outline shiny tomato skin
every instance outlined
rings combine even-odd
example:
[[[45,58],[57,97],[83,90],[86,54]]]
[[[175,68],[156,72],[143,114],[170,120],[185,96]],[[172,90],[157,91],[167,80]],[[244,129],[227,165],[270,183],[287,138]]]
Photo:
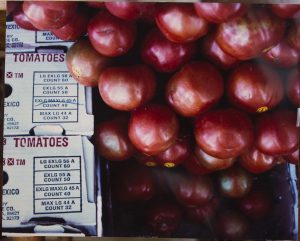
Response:
[[[90,86],[94,87],[98,85],[98,80],[101,73],[111,62],[111,59],[107,57],[102,55],[95,50],[87,38],[83,38],[74,44],[68,51],[66,57],[67,66],[69,71],[73,78],[81,84],[86,86]]]
[[[75,13],[77,9],[78,5],[76,2],[71,2],[63,1],[65,2],[46,1],[48,2],[40,1],[25,1],[23,4],[23,10],[26,15],[33,26],[40,30],[50,30],[60,28],[66,24],[71,20]]]
[[[90,19],[88,12],[84,9],[85,10],[77,10],[77,11],[70,21],[68,21],[65,25],[60,28],[56,29],[53,29],[52,32],[55,36],[62,40],[67,41],[73,41],[77,40],[85,34],[87,30],[87,25]]]
[[[251,174],[236,164],[235,166],[229,168],[221,171],[218,176],[218,184],[221,195],[228,198],[239,198],[245,196],[251,190],[253,182],[253,178]]]
[[[248,115],[240,111],[233,109],[224,109],[220,110],[214,110],[203,114],[199,116],[195,123],[194,133],[196,141],[200,148],[209,155],[219,158],[224,159],[229,158],[233,158],[238,156],[248,149],[252,145],[254,138],[254,132],[253,125]]]
[[[237,206],[240,210],[242,212],[247,216],[252,219],[257,220],[267,217],[270,213],[272,209],[272,197],[268,192],[267,190],[253,190],[248,194],[237,201]]]
[[[88,36],[95,50],[102,54],[106,56],[113,57],[121,56],[129,51],[133,46],[135,42],[136,36],[136,23],[132,22],[125,21],[118,18],[104,10],[97,13],[91,20],[88,25]]]
[[[137,2],[123,1],[113,1],[109,2],[104,3],[107,10],[113,15],[119,18],[129,21],[133,21],[138,19],[145,15],[149,8],[151,9],[153,7],[154,3]]]
[[[300,4],[286,4],[282,3],[284,4],[272,4],[270,7],[272,12],[278,16],[282,18],[296,18],[300,17]]]
[[[284,87],[282,81],[278,73],[266,65],[255,63],[248,62],[244,62],[233,70],[229,77],[227,85],[227,92],[230,102],[236,106],[245,110],[253,113],[258,112],[260,113],[266,111],[275,107],[283,99],[284,93]]]
[[[190,144],[188,138],[184,138],[178,137],[173,145],[172,144],[169,148],[155,156],[155,158],[160,165],[165,167],[170,168],[177,166],[181,164],[189,158],[190,148]]]
[[[141,57],[144,62],[152,67],[157,71],[162,73],[166,73],[173,72],[177,70],[190,60],[195,55],[197,47],[195,42],[185,43],[175,43],[170,41],[166,38],[164,36],[158,29],[154,29],[146,34],[145,38],[142,42],[141,51]]]
[[[297,116],[296,112],[288,110],[279,110],[270,113],[266,113],[258,117],[256,121],[256,130],[255,147],[260,151],[266,154],[271,155],[283,155],[288,154],[296,150],[299,146],[299,131],[296,126],[296,122]]]
[[[106,68],[100,75],[98,86],[99,91],[102,98],[105,103],[111,107],[118,110],[125,111],[129,111],[133,110],[142,105],[148,101],[152,98],[155,92],[156,86],[156,77],[153,71],[147,66],[142,64],[127,66],[118,66]]]
[[[246,5],[242,3],[194,3],[194,7],[196,11],[199,16],[205,18],[207,21],[215,23],[220,23],[225,22],[231,19],[244,15],[247,9]]]
[[[170,147],[176,140],[179,130],[179,123],[177,118],[174,112],[168,107],[164,105],[156,104],[149,104],[141,107],[132,112],[128,130],[130,140],[137,149],[146,154],[151,155],[156,155],[164,151]]]
[[[257,174],[263,173],[269,170],[275,165],[276,161],[274,156],[271,156],[263,153],[258,150],[254,147],[252,147],[247,151],[240,156],[240,158],[239,162],[241,166],[247,170],[252,173]]]
[[[150,207],[147,211],[146,218],[146,222],[147,224],[152,230],[156,235],[161,235],[159,236],[167,237],[169,236],[178,229],[182,220],[182,212],[178,205],[172,202],[166,201],[162,201],[164,202],[160,202],[156,203]]]
[[[248,11],[246,15],[220,24],[217,30],[216,39],[221,48],[226,52],[231,55],[241,60],[245,60],[254,58],[261,54],[263,50],[267,49],[271,47],[280,41],[284,33],[285,29],[285,21],[277,17],[268,11],[264,8],[254,8],[254,7]]]
[[[114,193],[119,201],[126,202],[135,202],[148,201],[156,195],[156,190],[155,181],[153,176],[149,168],[139,165],[128,165],[124,168],[120,169],[117,175],[114,179],[113,188]]]
[[[263,53],[263,58],[270,63],[271,63],[277,66],[287,68],[292,67],[298,64],[299,63],[300,53],[289,45],[286,40],[281,40],[279,43],[270,49]]]
[[[111,161],[122,161],[126,160],[132,156],[134,152],[134,149],[129,139],[127,131],[128,119],[122,116],[118,116],[108,121],[101,122],[96,125],[95,132],[95,146],[98,153],[105,158]]]
[[[219,45],[216,40],[215,33],[211,33],[207,35],[203,39],[202,43],[201,48],[202,53],[211,61],[218,66],[223,69],[229,69],[234,67],[241,61],[236,58],[223,51],[221,47]]]
[[[236,158],[230,158],[222,159],[211,156],[206,153],[197,145],[195,145],[195,147],[194,152],[197,157],[199,162],[208,169],[214,171],[220,170],[228,168],[234,164],[236,160]]]
[[[24,29],[28,30],[32,30],[33,31],[37,30],[37,28],[33,26],[29,19],[28,18],[24,13],[22,9],[23,8],[18,8],[18,10],[15,10],[13,13],[13,19],[17,25]]]
[[[250,227],[250,225],[246,217],[240,213],[232,210],[225,210],[225,211],[218,215],[216,219],[216,224],[215,224],[217,232],[219,236],[219,239],[238,240],[242,240],[249,231]]]
[[[168,82],[166,89],[166,98],[168,102],[174,109],[178,113],[183,116],[188,117],[192,117],[204,112],[216,104],[221,98],[223,94],[224,90],[224,83],[223,78],[219,70],[212,65],[208,62],[196,61],[191,62],[183,66],[179,72],[175,73]]]
[[[173,42],[182,43],[194,41],[205,35],[209,29],[209,25],[207,21],[197,15],[192,5],[185,3],[169,3],[167,4],[162,4],[158,5],[156,12],[155,20],[157,25],[166,38]]]
[[[214,195],[214,189],[212,181],[210,177],[208,176],[197,176],[181,175],[183,176],[178,176],[176,180],[174,180],[172,188],[173,191],[177,201],[183,205],[188,207],[191,206],[198,206],[203,205],[211,201]]]
[[[300,69],[298,68],[296,68],[290,71],[286,86],[286,92],[289,100],[297,107],[299,107],[300,105]]]

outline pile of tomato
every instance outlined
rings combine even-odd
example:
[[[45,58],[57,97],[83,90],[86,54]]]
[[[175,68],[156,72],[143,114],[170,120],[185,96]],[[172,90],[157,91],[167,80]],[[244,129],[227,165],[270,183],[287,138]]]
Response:
[[[296,126],[297,108],[300,103],[300,5],[292,4],[247,5],[240,3],[173,3],[101,2],[41,2],[27,1],[23,3],[10,3],[8,10],[18,25],[29,30],[49,30],[57,37],[67,41],[76,41],[67,54],[67,66],[74,79],[83,85],[98,88],[95,107],[96,124],[94,141],[98,154],[113,165],[113,195],[119,202],[132,204],[147,203],[139,215],[141,223],[156,236],[172,236],[180,228],[183,219],[211,229],[221,238],[238,239],[246,237],[252,222],[267,219],[271,212],[274,199],[270,190],[256,180],[261,175],[268,175],[275,166],[299,163],[299,132]]]

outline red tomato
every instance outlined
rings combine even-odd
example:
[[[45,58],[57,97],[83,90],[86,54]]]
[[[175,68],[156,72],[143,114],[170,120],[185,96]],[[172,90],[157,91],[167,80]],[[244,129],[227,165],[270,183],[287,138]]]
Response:
[[[203,36],[208,32],[209,26],[208,22],[204,19],[198,16],[195,11],[192,5],[187,3],[168,3],[158,5],[155,18],[157,25],[166,38],[174,42],[181,43],[190,42],[198,39]]]
[[[179,165],[185,161],[189,158],[190,146],[188,138],[179,138],[181,137],[177,138],[174,144],[172,145],[166,150],[158,154],[155,158],[160,165],[163,166],[170,168],[174,167]]]
[[[171,187],[178,202],[185,206],[200,206],[210,202],[214,195],[214,190],[213,186],[212,181],[209,176],[193,176],[183,175],[181,176],[175,176]]]
[[[78,4],[75,2],[71,2],[65,1],[61,2],[51,1],[43,2],[45,1],[24,1],[23,6],[23,10],[25,14],[34,27],[40,30],[50,30],[60,28],[66,24],[70,21],[76,12]]]
[[[145,15],[149,8],[151,9],[153,7],[154,3],[133,2],[127,1],[113,1],[111,2],[105,2],[105,5],[109,12],[115,16],[122,19],[130,21],[139,19],[140,18],[144,15]]]
[[[251,174],[237,165],[236,165],[232,167],[221,171],[218,176],[218,184],[220,192],[224,197],[233,198],[239,198],[244,196],[251,190],[253,181]]]
[[[93,86],[93,87],[98,85],[98,80],[101,73],[112,61],[107,57],[102,55],[96,51],[92,46],[88,39],[84,38],[75,43],[68,51],[66,57],[67,66],[69,71],[73,78],[81,84],[87,86]]]
[[[99,91],[102,98],[105,103],[111,107],[115,109],[125,111],[129,111],[134,109],[140,106],[150,100],[153,96],[155,91],[156,85],[156,77],[152,70],[146,65],[139,64],[137,65],[121,67],[110,67],[103,71],[100,76],[98,84]]]
[[[156,193],[156,188],[154,179],[151,173],[149,168],[139,165],[127,165],[124,169],[120,169],[114,180],[113,186],[114,190],[113,190],[119,200],[125,202],[143,201],[150,200]]]
[[[161,202],[157,203],[151,207],[150,208],[147,212],[146,218],[146,222],[151,229],[152,229],[155,234],[163,236],[169,236],[175,231],[179,228],[181,221],[182,217],[182,213],[180,209],[177,204],[169,202],[163,201],[165,202]]]
[[[210,225],[213,217],[214,217],[217,210],[220,204],[220,199],[216,197],[214,197],[210,202],[200,206],[192,207],[186,207],[185,209],[187,218],[192,221],[198,223],[202,224],[204,223]]]
[[[236,158],[230,158],[222,159],[211,156],[206,153],[197,145],[195,145],[195,147],[194,152],[198,159],[200,163],[208,169],[213,171],[225,169],[233,165],[236,160]]]
[[[288,44],[286,40],[281,40],[278,44],[273,47],[265,52],[264,51],[263,58],[269,62],[274,64],[280,67],[291,67],[299,63],[299,52]]]
[[[230,210],[226,210],[217,217],[216,224],[216,229],[220,239],[242,240],[248,232],[249,230],[249,226],[250,226],[247,219],[241,214],[235,211]]]
[[[130,158],[133,154],[134,149],[132,145],[129,140],[127,132],[128,123],[128,119],[122,116],[118,116],[113,119],[97,124],[95,130],[95,143],[96,149],[100,155],[109,160],[114,161],[122,161]]]
[[[207,62],[202,62],[199,61],[195,62],[191,62],[187,64],[169,80],[166,89],[166,97],[169,104],[174,108],[176,112],[184,116],[188,117],[195,116],[207,110],[216,104],[221,98],[223,94],[224,90],[224,84],[222,76],[218,69],[217,69],[211,64]]]
[[[151,66],[159,72],[167,73],[168,72],[174,72],[190,60],[195,54],[196,50],[196,46],[195,42],[187,43],[176,43],[172,42],[165,38],[163,34],[159,30],[155,29],[149,32],[146,36],[142,43],[141,52],[141,56],[144,62]]]
[[[234,109],[224,109],[220,110],[216,110],[200,115],[198,119],[196,120],[194,133],[197,143],[201,149],[209,155],[219,158],[224,159],[229,158],[233,158],[238,156],[248,149],[252,145],[254,138],[254,132],[252,123],[248,116],[244,113]]]
[[[16,23],[19,26],[24,29],[29,30],[33,30],[33,31],[37,30],[37,28],[33,26],[29,19],[24,13],[22,9],[23,8],[18,8],[18,10],[15,10],[13,13],[13,19]]]
[[[179,129],[179,123],[175,114],[169,107],[162,105],[154,104],[146,105],[137,109],[132,113],[128,131],[130,140],[137,149],[146,154],[151,155],[155,155],[168,149],[176,140]]]
[[[273,112],[264,114],[258,117],[256,125],[256,136],[255,145],[257,149],[266,154],[271,155],[285,155],[297,150],[299,146],[299,131],[296,125],[296,119],[297,117],[295,112],[287,110],[280,110]]]
[[[228,69],[234,67],[241,61],[236,58],[230,55],[222,50],[217,42],[215,36],[215,32],[211,34],[207,35],[204,39],[201,46],[202,53],[211,61],[215,64],[224,69]]]
[[[92,18],[88,25],[88,35],[91,42],[96,51],[102,54],[107,56],[114,57],[122,55],[129,51],[132,47],[135,41],[136,37],[136,27],[135,23],[122,20],[114,16],[103,10],[101,11]]]
[[[275,16],[262,7],[253,8],[249,10],[245,16],[234,19],[220,24],[217,31],[216,39],[221,48],[226,52],[231,55],[239,59],[244,60],[250,59],[255,57],[259,55],[262,51],[269,48],[275,44],[279,42],[283,35],[285,30],[285,21]]]
[[[273,4],[270,6],[273,13],[282,18],[296,18],[300,17],[300,4],[288,4],[284,3],[282,4]]]
[[[239,162],[241,166],[242,166],[247,170],[252,173],[257,174],[263,173],[269,170],[273,167],[276,162],[275,157],[273,156],[268,155],[261,152],[254,147],[253,147],[241,155]]]
[[[286,160],[286,161],[292,164],[296,164],[295,165],[299,164],[299,147],[297,150],[292,153],[289,154],[282,157]]]
[[[270,212],[272,209],[272,198],[268,191],[264,190],[254,190],[249,193],[249,194],[238,200],[237,201],[237,205],[240,210],[246,215],[251,218],[257,220],[267,217]]]
[[[231,103],[247,111],[255,113],[256,112],[263,112],[273,108],[283,99],[284,91],[284,87],[279,75],[272,69],[265,65],[256,63],[247,62],[243,63],[233,70],[233,71],[230,75],[229,80],[227,84],[228,96]]]
[[[52,33],[57,37],[63,40],[68,41],[73,41],[77,40],[85,34],[87,30],[87,25],[90,19],[88,12],[84,9],[77,10],[77,11],[69,22],[65,25],[60,28],[52,30]]]

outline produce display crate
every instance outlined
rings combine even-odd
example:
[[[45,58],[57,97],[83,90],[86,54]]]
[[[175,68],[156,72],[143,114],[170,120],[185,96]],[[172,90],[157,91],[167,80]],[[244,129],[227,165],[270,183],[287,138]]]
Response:
[[[2,58],[4,81],[3,146],[2,235],[134,237],[160,237],[232,240],[296,240],[298,236],[298,182],[300,98],[300,4],[296,2],[271,1],[226,1],[220,10],[215,0],[206,5],[200,2],[182,1],[111,2],[59,1],[55,2],[11,1],[7,4],[5,54]]]

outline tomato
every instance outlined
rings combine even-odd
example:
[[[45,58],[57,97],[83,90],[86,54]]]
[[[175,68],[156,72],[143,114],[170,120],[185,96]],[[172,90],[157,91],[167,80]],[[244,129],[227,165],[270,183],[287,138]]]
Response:
[[[120,169],[115,178],[114,177],[113,190],[118,200],[124,202],[147,201],[154,197],[156,193],[156,188],[154,179],[152,174],[149,168],[139,165],[128,165],[124,168]]]
[[[66,24],[72,19],[77,10],[78,4],[75,2],[71,2],[65,1],[61,2],[51,1],[43,2],[45,1],[24,1],[23,6],[23,10],[25,14],[34,27],[40,30],[50,30],[60,28]]]
[[[210,225],[215,214],[220,204],[220,200],[218,197],[214,197],[210,202],[203,205],[194,207],[194,206],[185,208],[187,218],[192,221],[197,223],[204,224],[202,223]]]
[[[87,25],[90,19],[88,12],[84,9],[79,9],[81,10],[77,10],[77,11],[69,22],[65,25],[60,28],[52,30],[52,33],[57,37],[63,40],[68,41],[73,41],[77,40],[85,34],[87,30]]]
[[[101,72],[111,63],[111,60],[107,57],[100,54],[96,51],[94,49],[90,43],[88,39],[84,38],[75,43],[68,51],[66,57],[67,66],[69,71],[73,78],[83,85],[88,86],[97,86],[99,77]]]
[[[257,149],[266,154],[271,155],[283,155],[288,154],[296,150],[299,146],[299,132],[296,126],[296,121],[297,117],[295,111],[283,110],[279,110],[271,113],[266,113],[258,117],[256,124],[256,134],[255,145]]]
[[[270,6],[273,13],[282,18],[295,18],[300,17],[300,4],[288,4],[284,3],[282,4],[273,4]]]
[[[168,149],[176,140],[179,129],[179,123],[175,114],[170,108],[164,105],[155,104],[151,104],[140,107],[133,112],[132,113],[128,131],[130,140],[137,149],[146,154],[151,155],[155,155]]]
[[[146,218],[146,222],[155,234],[163,236],[169,236],[175,231],[179,228],[181,221],[182,217],[182,213],[180,209],[177,204],[171,202],[163,201],[165,202],[160,202],[156,203],[151,207],[147,210]]]
[[[166,38],[164,36],[159,30],[155,29],[146,34],[145,38],[142,42],[141,51],[141,57],[143,61],[155,69],[156,71],[164,73],[173,72],[177,70],[190,60],[195,54],[196,46],[195,42],[185,43],[175,43],[170,41]]]
[[[219,234],[219,239],[240,240],[244,238],[246,234],[250,231],[249,230],[250,225],[247,219],[241,214],[235,211],[231,210],[227,210],[222,213],[218,215],[215,226],[216,226],[217,233]]]
[[[127,111],[133,110],[150,100],[153,96],[155,91],[156,85],[156,77],[152,70],[146,65],[138,64],[138,65],[119,67],[110,67],[104,70],[101,74],[99,80],[98,86],[100,94],[105,103],[111,107],[118,110]]]
[[[263,173],[269,170],[273,167],[276,162],[275,157],[270,155],[265,154],[261,152],[254,147],[253,147],[241,155],[239,162],[241,166],[242,166],[247,170],[252,173],[257,174]]]
[[[222,76],[218,69],[211,64],[207,62],[194,61],[196,62],[190,62],[187,64],[169,80],[166,89],[166,97],[169,104],[174,108],[176,112],[184,116],[188,117],[195,116],[207,110],[216,104],[221,98],[223,94],[224,90],[224,84]]]
[[[122,116],[118,116],[113,119],[107,121],[101,122],[96,125],[95,132],[95,143],[96,149],[100,155],[107,159],[111,161],[122,161],[130,158],[133,154],[134,149],[129,139],[127,131],[128,123],[128,119]]]
[[[256,57],[264,50],[269,48],[275,44],[277,44],[282,37],[284,33],[285,29],[285,21],[275,16],[262,7],[258,8],[253,7],[244,16],[230,20],[226,22],[220,24],[217,31],[216,39],[221,48],[226,52],[231,55],[241,60],[245,60],[250,59]]]
[[[221,171],[218,176],[217,182],[218,182],[219,189],[222,196],[230,198],[239,198],[244,196],[250,191],[252,187],[253,179],[250,173],[249,173],[238,165],[229,168]]]
[[[196,141],[199,146],[203,151],[209,155],[219,158],[224,159],[229,158],[233,158],[238,156],[248,149],[252,145],[254,138],[254,132],[252,123],[249,117],[244,113],[240,111],[233,109],[224,109],[220,110],[216,110],[208,112],[199,116],[195,123],[194,133]]]
[[[297,150],[291,153],[284,156],[283,157],[286,161],[292,164],[296,164],[295,165],[299,164],[299,147]]]
[[[219,45],[216,40],[215,33],[208,34],[210,35],[205,36],[202,43],[201,48],[202,53],[211,61],[216,65],[223,69],[229,69],[236,66],[236,65],[241,61],[236,58],[223,51],[221,47]]]
[[[198,206],[203,205],[211,201],[214,195],[214,190],[211,178],[207,176],[194,176],[182,175],[180,176],[176,176],[172,182],[172,186],[171,187],[178,202],[185,206]]]
[[[207,21],[197,15],[192,5],[187,3],[169,3],[158,5],[155,18],[157,25],[166,38],[174,42],[181,43],[190,42],[198,39],[203,36],[207,33],[209,29],[209,25]]]
[[[232,71],[229,78],[227,85],[227,91],[230,102],[236,106],[253,113],[258,112],[258,113],[266,111],[275,107],[283,99],[284,91],[284,87],[281,79],[279,75],[272,69],[265,65],[261,64],[248,62],[244,62]]]
[[[88,25],[88,36],[95,50],[102,54],[106,56],[114,57],[122,55],[126,53],[131,49],[135,42],[136,36],[136,26],[134,22],[130,22],[122,20],[118,18],[103,10],[101,11],[92,18]]]
[[[24,13],[22,9],[23,8],[18,8],[18,10],[15,10],[13,13],[13,19],[17,25],[24,29],[28,30],[32,30],[33,31],[37,30],[37,28],[33,26],[29,19]]]
[[[227,158],[223,159],[214,157],[209,155],[202,150],[198,145],[195,145],[194,152],[198,159],[200,163],[208,169],[213,171],[225,169],[233,165],[236,160],[236,158]]]
[[[151,9],[153,7],[154,3],[137,2],[121,1],[113,1],[111,2],[104,2],[105,6],[110,13],[115,16],[122,19],[130,21],[139,19],[140,18],[144,15],[145,15],[149,8]]]
[[[231,19],[244,15],[247,9],[246,5],[242,3],[204,3],[200,2],[198,3],[194,3],[194,7],[196,11],[199,16],[204,18],[208,21],[215,23],[220,23],[225,22]]]
[[[294,66],[299,63],[299,52],[288,44],[286,40],[281,40],[278,44],[273,47],[265,52],[264,51],[263,57],[265,60],[276,65],[280,67],[284,67],[286,68]]]

